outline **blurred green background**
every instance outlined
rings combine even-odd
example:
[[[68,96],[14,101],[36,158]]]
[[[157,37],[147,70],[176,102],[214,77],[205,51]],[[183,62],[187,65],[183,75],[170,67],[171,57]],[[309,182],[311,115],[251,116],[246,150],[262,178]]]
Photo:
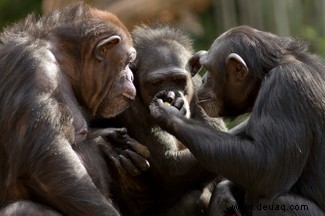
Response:
[[[42,1],[40,0],[0,0],[0,29],[4,26],[9,24],[26,16],[28,13],[33,12],[40,14],[41,14],[41,5]]]
[[[308,40],[313,51],[325,57],[325,0],[87,0],[86,2],[102,9],[112,9],[124,22],[129,24],[129,29],[139,22],[153,21],[153,18],[176,23],[182,28],[190,33],[194,39],[196,49],[207,49],[214,39],[221,33],[234,26],[246,24],[265,31],[270,31],[279,35],[299,37]],[[45,13],[55,8],[63,6],[78,0],[0,0],[0,29],[32,12],[39,14]]]

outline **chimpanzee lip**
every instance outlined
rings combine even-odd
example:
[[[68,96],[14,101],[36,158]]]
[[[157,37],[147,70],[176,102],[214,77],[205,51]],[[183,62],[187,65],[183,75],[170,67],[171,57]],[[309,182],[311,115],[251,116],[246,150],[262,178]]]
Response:
[[[202,103],[207,102],[212,100],[212,97],[205,97],[203,98],[198,98],[198,103]]]
[[[135,96],[132,96],[128,94],[123,94],[123,99],[127,101],[131,101],[135,100]]]

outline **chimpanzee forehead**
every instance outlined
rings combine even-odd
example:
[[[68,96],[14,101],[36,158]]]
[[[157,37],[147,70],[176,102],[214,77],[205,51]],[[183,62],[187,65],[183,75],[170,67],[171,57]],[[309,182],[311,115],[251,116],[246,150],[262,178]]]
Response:
[[[200,58],[200,63],[203,65],[209,65],[218,64],[223,61],[226,61],[228,54],[229,56],[230,50],[224,46],[223,41],[215,41],[212,45],[208,51],[206,55],[202,56],[201,60]]]
[[[142,59],[143,66],[147,66],[151,68],[158,68],[172,66],[184,68],[187,62],[191,55],[191,53],[189,52],[183,47],[179,45],[170,46],[162,45],[163,46],[159,46],[151,47],[147,49],[142,49],[138,50],[138,54],[137,57],[141,59]]]

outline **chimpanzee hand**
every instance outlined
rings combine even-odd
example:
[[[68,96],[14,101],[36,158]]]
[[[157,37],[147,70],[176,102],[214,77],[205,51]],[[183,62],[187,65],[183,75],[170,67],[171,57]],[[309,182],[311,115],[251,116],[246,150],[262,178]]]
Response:
[[[147,147],[141,144],[132,138],[127,134],[127,128],[106,128],[104,129],[99,129],[92,133],[92,135],[96,136],[101,136],[105,138],[112,145],[100,145],[102,152],[106,155],[110,162],[113,162],[114,166],[120,171],[135,176],[141,174],[141,171],[145,171],[150,167],[149,162],[145,159],[149,159],[150,153]]]
[[[168,92],[164,90],[159,92],[158,92],[153,99],[149,106],[151,115],[158,123],[162,123],[164,124],[168,123],[169,117],[173,115],[185,116],[187,112],[187,110],[185,106],[184,105],[184,98],[180,96],[175,98],[175,94],[172,90]]]
[[[208,211],[212,212],[217,215],[234,216],[232,215],[240,216],[242,215],[240,211],[243,210],[243,202],[245,198],[245,191],[238,187],[228,180],[224,180],[219,183],[216,186],[211,197],[209,206],[210,210]]]

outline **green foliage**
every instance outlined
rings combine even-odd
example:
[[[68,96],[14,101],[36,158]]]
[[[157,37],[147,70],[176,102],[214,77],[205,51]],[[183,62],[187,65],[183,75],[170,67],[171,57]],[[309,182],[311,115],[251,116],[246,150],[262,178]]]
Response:
[[[311,51],[320,55],[323,57],[325,57],[325,36],[322,36],[314,27],[310,26],[304,26],[304,28],[302,28],[302,30],[301,34],[303,38],[310,42],[310,47]]]
[[[194,34],[193,37],[195,42],[194,45],[195,50],[208,50],[211,44],[217,37],[218,36],[216,31],[217,29],[217,25],[215,21],[214,7],[210,7],[208,10],[203,13],[200,17],[200,23],[202,24],[204,31],[205,32],[201,35],[195,36]]]
[[[227,127],[229,128],[227,129],[230,129],[234,127],[248,118],[249,118],[250,114],[251,113],[246,113],[244,114],[239,116],[234,119],[224,119],[225,122]]]
[[[22,18],[26,16],[28,13],[33,12],[37,14],[41,14],[41,0],[0,0],[0,30],[5,26]]]

